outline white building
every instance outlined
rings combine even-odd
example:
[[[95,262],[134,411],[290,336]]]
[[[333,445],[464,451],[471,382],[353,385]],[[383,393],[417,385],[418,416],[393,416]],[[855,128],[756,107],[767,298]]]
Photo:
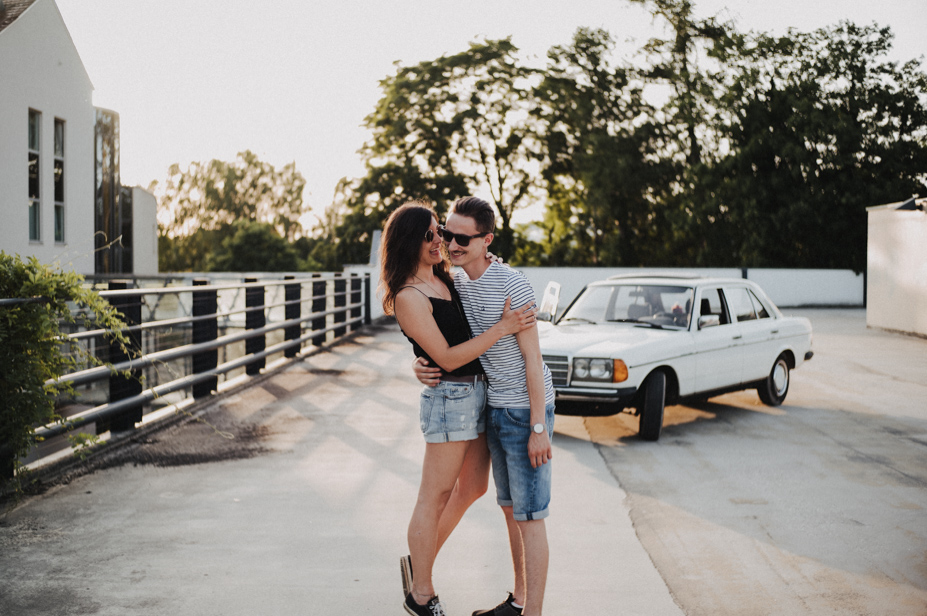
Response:
[[[867,285],[867,326],[904,332],[927,337],[927,199],[911,199],[905,202],[868,208]]]
[[[118,180],[118,131],[98,137],[98,112],[92,104],[93,86],[54,0],[0,0],[0,251],[38,258],[42,263],[57,263],[63,268],[83,274],[106,273],[130,273],[149,274],[157,272],[156,207],[151,206],[153,196],[141,189],[122,190]],[[117,225],[127,210],[132,230],[127,249],[117,243],[118,259],[94,250],[114,240],[123,229]],[[101,174],[99,146],[105,150],[109,144],[115,151],[115,173]],[[125,269],[110,269],[110,263],[125,264]],[[97,186],[108,178],[114,181],[113,186]],[[96,232],[102,229],[110,231],[105,239]],[[100,110],[109,117],[119,118],[114,113]],[[123,205],[121,194],[128,193]],[[136,212],[133,204],[142,204]]]
[[[0,250],[25,256],[32,255],[46,263],[59,261],[62,267],[86,274],[94,273],[93,163],[95,114],[91,99],[93,87],[54,0],[0,0],[0,131]]]

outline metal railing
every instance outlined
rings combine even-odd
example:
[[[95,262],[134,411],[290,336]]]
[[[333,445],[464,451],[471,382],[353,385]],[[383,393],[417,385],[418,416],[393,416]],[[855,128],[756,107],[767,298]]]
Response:
[[[324,273],[271,279],[245,278],[243,282],[216,282],[205,277],[181,281],[181,286],[170,286],[172,279],[159,277],[160,287],[139,288],[140,280],[108,280],[108,289],[98,293],[120,312],[127,326],[131,358],[119,345],[104,343],[105,330],[100,329],[69,332],[69,343],[81,345],[108,364],[82,369],[46,383],[59,385],[70,382],[76,396],[60,406],[61,421],[35,429],[37,439],[47,442],[79,428],[95,423],[95,434],[133,430],[147,412],[176,404],[186,398],[196,400],[207,398],[219,389],[220,380],[259,374],[271,358],[294,358],[306,346],[320,347],[370,323],[371,288],[369,274]],[[42,298],[0,300],[0,306],[42,302]],[[0,463],[11,455],[8,446],[0,442]]]

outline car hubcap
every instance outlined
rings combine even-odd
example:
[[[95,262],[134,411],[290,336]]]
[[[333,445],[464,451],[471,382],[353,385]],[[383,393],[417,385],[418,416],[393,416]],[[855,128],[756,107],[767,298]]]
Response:
[[[772,375],[773,386],[774,386],[776,395],[781,396],[786,392],[788,384],[788,368],[784,361],[778,361],[774,367]]]

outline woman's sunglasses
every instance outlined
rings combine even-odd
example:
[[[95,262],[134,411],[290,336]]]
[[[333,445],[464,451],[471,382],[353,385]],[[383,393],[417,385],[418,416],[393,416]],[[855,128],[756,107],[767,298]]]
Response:
[[[426,232],[424,236],[424,242],[429,243],[433,242],[434,236],[434,232],[433,230],[429,228]]]
[[[437,234],[447,245],[454,241],[461,247],[469,246],[471,239],[485,236],[489,234],[488,232],[480,233],[472,235],[453,233],[440,225],[437,229]]]

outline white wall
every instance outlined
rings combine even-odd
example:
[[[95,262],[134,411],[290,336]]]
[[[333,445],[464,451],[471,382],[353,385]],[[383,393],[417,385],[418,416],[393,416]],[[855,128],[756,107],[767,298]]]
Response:
[[[0,34],[0,144],[0,250],[25,256],[32,255],[46,263],[59,262],[62,267],[86,274],[93,274],[94,224],[93,208],[94,112],[91,99],[93,88],[54,0],[38,0]],[[28,214],[28,116],[30,108],[42,113],[40,158],[41,238],[40,242],[30,242]],[[64,166],[65,188],[65,243],[56,243],[54,239],[54,122],[57,118],[65,121],[65,149]]]
[[[845,270],[746,269],[746,278],[759,284],[778,307],[822,306],[864,306],[865,276]],[[525,273],[531,283],[537,298],[541,298],[548,282],[552,280],[561,283],[561,296],[559,310],[566,308],[584,286],[594,281],[602,280],[614,275],[663,273],[736,278],[744,278],[744,270],[737,268],[715,269],[675,268],[534,268],[518,268]]]
[[[158,273],[157,214],[157,202],[156,197],[143,188],[137,186],[132,188],[133,262],[134,275],[144,276]]]
[[[867,256],[868,278],[867,301],[867,326],[907,332],[927,336],[927,212],[916,210],[907,211],[895,209],[896,205],[868,209],[868,237]]]
[[[863,307],[865,298],[866,277],[849,270],[803,269],[757,269],[749,268],[746,277],[759,285],[776,304],[781,307],[842,306]]]
[[[759,284],[779,308],[822,306],[851,306],[862,307],[864,303],[864,276],[848,270],[798,270],[776,269],[747,269],[747,278]],[[527,267],[518,269],[525,274],[532,286],[537,300],[541,299],[548,282],[555,281],[561,284],[561,295],[558,312],[566,308],[575,296],[589,283],[620,274],[646,274],[659,273],[742,278],[744,271],[738,268],[715,269],[661,268],[635,268]],[[379,270],[377,266],[359,266],[345,266],[345,272],[369,272],[372,276],[371,285],[373,294],[379,282]],[[372,318],[383,316],[382,306],[377,298],[372,298],[371,307]]]

